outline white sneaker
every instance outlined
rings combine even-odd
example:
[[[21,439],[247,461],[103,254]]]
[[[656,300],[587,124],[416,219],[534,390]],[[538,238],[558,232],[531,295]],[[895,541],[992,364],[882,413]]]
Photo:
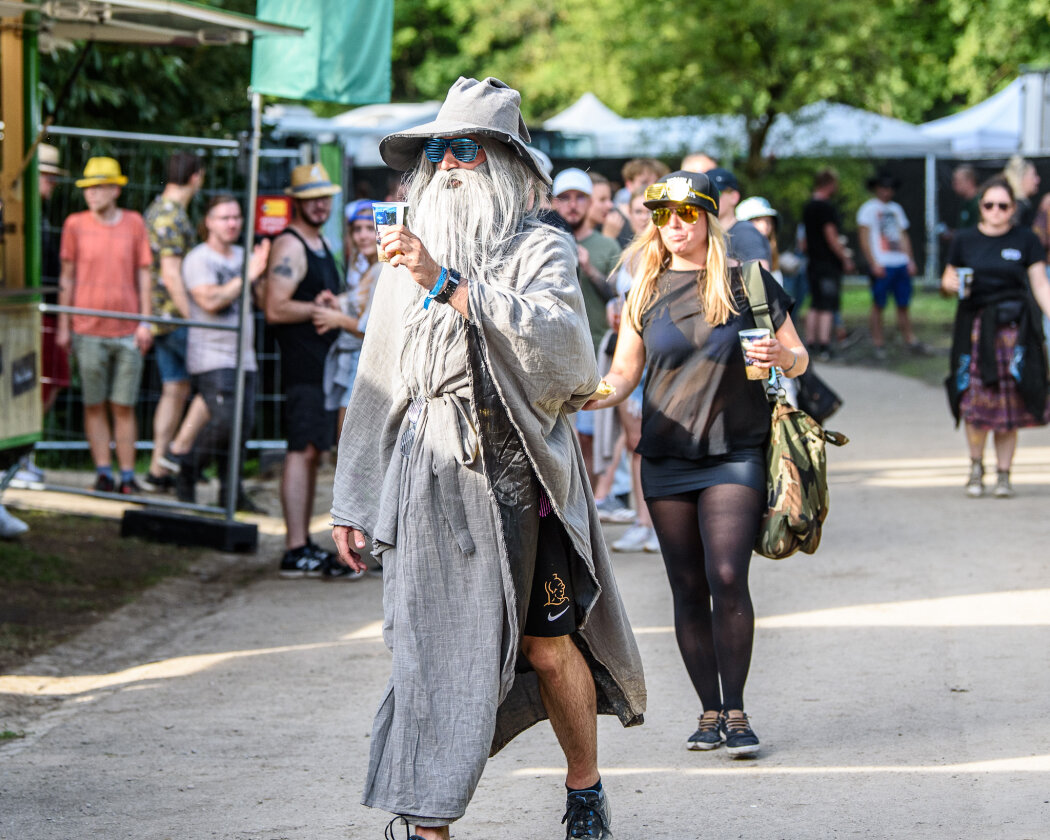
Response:
[[[622,524],[633,521],[635,517],[635,512],[619,503],[616,498],[610,495],[600,501],[596,501],[596,508],[598,512],[600,521],[615,524]]]
[[[644,550],[649,553],[654,553],[661,554],[661,549],[655,530],[650,529],[651,531],[651,535],[644,545]]]
[[[21,535],[29,530],[29,526],[23,521],[14,516],[8,511],[4,505],[0,504],[0,538],[13,538]]]
[[[653,530],[646,526],[636,524],[631,527],[616,541],[611,546],[612,550],[618,552],[641,552],[645,550],[649,540],[655,536]]]

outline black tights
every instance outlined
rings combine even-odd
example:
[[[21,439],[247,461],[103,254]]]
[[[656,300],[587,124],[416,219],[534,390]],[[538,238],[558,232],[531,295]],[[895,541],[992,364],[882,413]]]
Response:
[[[765,499],[753,488],[735,484],[723,484],[697,491],[647,500],[659,542],[673,596],[676,636],[685,665],[704,710],[743,709],[743,691],[749,669],[754,632],[754,612],[748,587],[748,573],[752,550]]]

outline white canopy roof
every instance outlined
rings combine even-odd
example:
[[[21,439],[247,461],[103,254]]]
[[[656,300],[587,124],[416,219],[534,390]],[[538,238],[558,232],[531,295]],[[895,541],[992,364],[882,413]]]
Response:
[[[920,128],[926,136],[948,141],[953,152],[994,153],[1010,154],[1020,149],[1023,126],[1023,98],[1025,81],[1024,77],[1013,80],[1006,88],[973,107],[949,116],[923,124]]]
[[[282,104],[269,106],[264,110],[263,121],[274,126],[275,136],[305,136],[316,137],[323,142],[341,141],[347,154],[357,166],[376,167],[384,165],[379,153],[379,142],[385,135],[435,120],[441,104],[433,100],[421,103],[388,103],[369,105],[355,108],[331,118],[317,117],[307,106]]]
[[[677,155],[696,150],[709,150],[722,155],[741,154],[747,146],[745,119],[738,115],[684,116],[677,117],[629,119],[616,114],[591,93],[587,93],[571,106],[545,122],[542,127],[574,136],[582,144],[581,152],[599,157],[622,157],[638,155]],[[931,152],[948,150],[949,144],[941,138],[926,136],[916,125],[837,103],[819,102],[804,107],[793,114],[779,116],[769,132],[763,153],[780,157],[818,156],[834,152],[880,157],[925,155]]]

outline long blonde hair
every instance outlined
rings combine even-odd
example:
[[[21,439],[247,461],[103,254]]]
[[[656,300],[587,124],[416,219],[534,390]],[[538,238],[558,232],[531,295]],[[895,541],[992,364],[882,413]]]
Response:
[[[629,324],[641,333],[641,319],[657,294],[657,278],[670,267],[671,254],[664,245],[659,229],[651,223],[643,233],[639,234],[622,254],[617,267],[624,264],[632,270],[633,281],[627,300],[624,314]],[[714,327],[726,323],[731,315],[737,314],[730,282],[729,262],[726,244],[726,235],[716,216],[704,210],[708,229],[706,268],[697,271],[697,290],[706,322]]]

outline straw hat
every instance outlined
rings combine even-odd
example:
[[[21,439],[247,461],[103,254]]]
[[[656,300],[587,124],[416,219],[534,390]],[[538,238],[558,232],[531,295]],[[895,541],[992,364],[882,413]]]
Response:
[[[49,144],[41,143],[38,147],[38,169],[39,173],[65,176],[69,175],[68,171],[59,167],[60,159],[59,150],[54,146]]]
[[[520,93],[492,76],[480,81],[462,76],[452,86],[434,121],[408,130],[389,135],[380,142],[380,153],[384,161],[392,168],[403,171],[411,169],[418,164],[426,141],[433,138],[452,138],[472,135],[496,139],[506,144],[521,158],[523,163],[547,185],[551,185],[551,179],[541,160],[527,145],[531,138],[520,112]]]
[[[92,157],[87,161],[82,178],[76,181],[75,185],[80,188],[104,185],[115,185],[122,186],[128,183],[127,177],[123,175],[119,164],[115,159],[108,157]]]
[[[308,199],[333,196],[341,193],[341,188],[332,182],[324,166],[319,163],[311,163],[297,166],[292,170],[290,186],[285,189],[285,194],[298,199]]]

